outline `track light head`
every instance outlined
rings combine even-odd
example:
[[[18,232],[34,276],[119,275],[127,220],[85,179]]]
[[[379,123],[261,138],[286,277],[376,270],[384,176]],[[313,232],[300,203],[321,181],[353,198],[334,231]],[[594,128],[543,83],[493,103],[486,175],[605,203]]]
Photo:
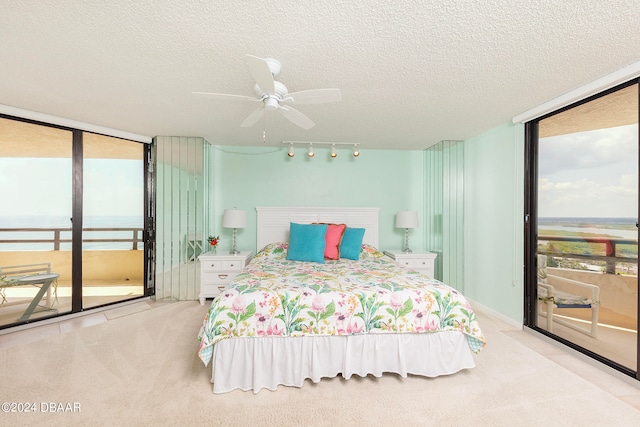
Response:
[[[330,147],[330,158],[334,159],[338,156],[337,150],[338,146],[344,146],[346,149],[348,146],[352,146],[352,152],[354,157],[358,157],[360,153],[358,149],[358,143],[344,142],[320,142],[298,141],[282,141],[282,144],[286,144],[289,146],[287,156],[291,158],[296,154],[294,152],[296,144],[304,148],[305,146],[308,148],[307,155],[309,158],[313,158],[315,154],[314,151],[314,144],[319,145],[322,147]]]

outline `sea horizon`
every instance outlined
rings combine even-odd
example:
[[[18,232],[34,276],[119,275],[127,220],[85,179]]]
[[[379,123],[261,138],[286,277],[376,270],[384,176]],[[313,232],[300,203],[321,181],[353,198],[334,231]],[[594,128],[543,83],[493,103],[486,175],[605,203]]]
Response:
[[[613,236],[626,239],[638,239],[638,230],[636,226],[636,217],[573,217],[542,217],[538,218],[538,230],[546,230],[563,231],[601,235]]]

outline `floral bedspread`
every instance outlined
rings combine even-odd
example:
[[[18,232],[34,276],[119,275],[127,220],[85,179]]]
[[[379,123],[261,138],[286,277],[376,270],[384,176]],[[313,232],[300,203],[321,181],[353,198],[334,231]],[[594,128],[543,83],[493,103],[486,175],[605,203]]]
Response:
[[[211,359],[214,344],[222,339],[236,337],[323,335],[345,335],[371,333],[429,333],[458,330],[466,334],[471,350],[477,353],[486,344],[474,313],[465,298],[457,290],[417,272],[399,266],[374,248],[364,245],[359,261],[342,259],[334,261],[326,260],[324,264],[286,260],[286,243],[275,243],[267,246],[254,257],[243,272],[213,301],[199,333],[200,345],[198,354],[206,366]]]

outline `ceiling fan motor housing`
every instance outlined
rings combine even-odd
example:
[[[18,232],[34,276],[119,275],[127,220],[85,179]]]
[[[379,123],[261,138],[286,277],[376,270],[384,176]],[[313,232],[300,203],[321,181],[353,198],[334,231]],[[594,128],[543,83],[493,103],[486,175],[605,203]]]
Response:
[[[260,88],[258,84],[254,84],[254,93],[258,98],[262,98],[265,105],[266,111],[273,111],[277,110],[279,106],[279,102],[287,95],[288,91],[285,85],[277,81],[274,81],[275,94],[266,93]]]
[[[279,107],[279,101],[276,97],[272,96],[267,96],[264,101],[265,109],[268,111],[274,111],[278,109]]]

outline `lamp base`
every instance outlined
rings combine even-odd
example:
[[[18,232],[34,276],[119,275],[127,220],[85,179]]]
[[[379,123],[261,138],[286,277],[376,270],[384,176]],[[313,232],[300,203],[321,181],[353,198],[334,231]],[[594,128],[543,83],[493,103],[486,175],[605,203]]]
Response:
[[[232,249],[230,252],[231,255],[237,255],[241,253],[237,250],[236,239],[236,228],[233,228],[233,244]]]
[[[409,229],[407,228],[405,228],[405,242],[403,250],[404,253],[408,254],[413,252],[409,247]]]

